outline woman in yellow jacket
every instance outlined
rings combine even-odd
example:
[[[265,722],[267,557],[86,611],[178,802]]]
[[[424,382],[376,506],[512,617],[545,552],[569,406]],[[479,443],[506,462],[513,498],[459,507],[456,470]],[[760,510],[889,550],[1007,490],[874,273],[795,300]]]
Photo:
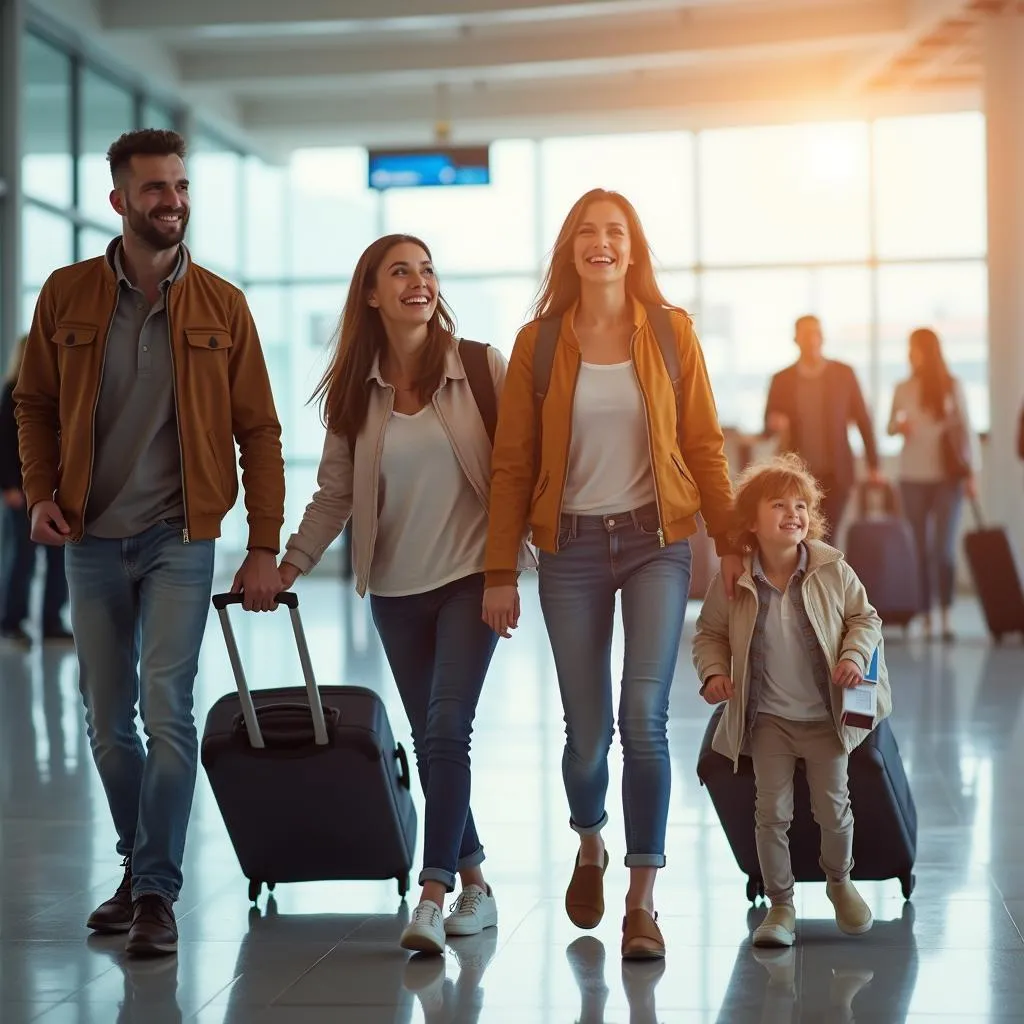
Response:
[[[671,771],[667,739],[669,697],[689,589],[691,558],[689,542],[700,509],[723,557],[723,574],[731,585],[743,570],[739,557],[728,548],[731,487],[720,427],[702,354],[689,316],[669,306],[657,285],[649,247],[634,207],[620,194],[597,189],[578,199],[560,230],[533,320],[519,332],[510,360],[494,446],[483,617],[503,637],[517,626],[520,608],[516,580],[518,545],[527,524],[540,551],[539,580],[541,605],[554,656],[566,723],[563,775],[573,827],[581,844],[565,900],[568,916],[580,928],[595,928],[604,914],[603,876],[609,860],[601,833],[606,824],[607,759],[613,733],[611,650],[616,591],[622,591],[625,656],[618,718],[624,753],[623,805],[630,884],[625,903],[622,952],[626,958],[663,958],[665,946],[653,912],[656,872],[663,866]]]

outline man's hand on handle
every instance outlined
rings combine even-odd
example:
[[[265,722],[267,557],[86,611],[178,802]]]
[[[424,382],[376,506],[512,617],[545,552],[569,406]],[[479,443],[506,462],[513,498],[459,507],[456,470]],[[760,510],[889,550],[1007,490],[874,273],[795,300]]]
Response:
[[[254,548],[250,550],[234,578],[231,588],[231,593],[243,593],[243,608],[248,611],[272,611],[277,607],[276,596],[282,589],[281,578],[277,565],[276,553],[270,550]]]

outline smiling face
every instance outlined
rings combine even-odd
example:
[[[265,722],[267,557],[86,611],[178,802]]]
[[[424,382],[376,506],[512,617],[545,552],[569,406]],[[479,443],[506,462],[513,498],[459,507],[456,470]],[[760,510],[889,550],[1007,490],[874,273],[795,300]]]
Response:
[[[804,497],[794,491],[783,497],[766,497],[761,499],[758,504],[756,520],[751,531],[757,539],[759,545],[773,551],[784,551],[794,549],[807,538],[810,522],[809,505]]]
[[[401,242],[390,248],[385,254],[378,268],[374,285],[368,294],[368,304],[378,310],[384,322],[403,327],[426,326],[437,311],[439,288],[432,262],[424,249],[412,242]]]
[[[110,204],[123,219],[123,231],[130,234],[152,251],[162,251],[176,247],[183,241],[190,213],[189,184],[182,159],[174,154],[165,156],[133,155],[121,184],[110,193]]]
[[[624,281],[629,267],[632,262],[630,234],[626,215],[614,201],[602,199],[591,203],[585,211],[575,236],[573,250],[575,268],[583,284],[606,284]]]

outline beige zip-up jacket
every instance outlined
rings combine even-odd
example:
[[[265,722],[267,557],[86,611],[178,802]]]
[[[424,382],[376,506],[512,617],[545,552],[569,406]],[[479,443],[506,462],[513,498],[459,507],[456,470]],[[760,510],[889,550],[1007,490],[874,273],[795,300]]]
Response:
[[[885,661],[880,618],[868,599],[864,586],[839,551],[819,541],[809,541],[808,545],[808,566],[800,586],[806,613],[827,661],[830,676],[839,660],[848,659],[866,671],[877,646],[879,650],[876,725],[892,712],[892,698]],[[748,555],[734,600],[728,601],[720,574],[712,581],[699,616],[693,647],[693,662],[702,686],[713,675],[727,675],[733,680],[735,693],[728,703],[713,740],[713,749],[731,759],[736,767],[741,754],[748,753],[746,727],[751,670],[750,653],[759,606],[758,590],[751,574],[752,559]],[[829,679],[833,721],[840,739],[848,754],[868,736],[870,731],[841,724],[843,691]]]
[[[357,592],[362,596],[366,594],[378,528],[380,467],[387,424],[393,411],[395,390],[381,379],[379,360],[375,360],[367,379],[372,382],[366,420],[355,442],[354,460],[346,437],[327,431],[318,473],[318,488],[307,507],[298,530],[288,538],[284,560],[297,567],[304,574],[309,573],[352,518],[352,557]],[[486,512],[490,509],[491,445],[458,353],[458,344],[453,340],[447,355],[441,383],[431,401],[462,469]],[[499,402],[506,374],[506,360],[494,346],[488,347],[488,363]],[[525,539],[520,544],[518,567],[522,570],[536,568],[536,559]]]

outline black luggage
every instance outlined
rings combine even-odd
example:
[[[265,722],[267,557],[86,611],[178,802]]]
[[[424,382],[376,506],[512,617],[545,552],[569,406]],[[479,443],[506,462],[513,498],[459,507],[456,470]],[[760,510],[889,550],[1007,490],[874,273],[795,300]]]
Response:
[[[242,599],[238,594],[214,595],[238,691],[218,699],[208,714],[201,747],[201,758],[254,902],[265,882],[271,890],[280,881],[397,879],[400,897],[407,894],[416,838],[417,817],[410,793],[410,768],[403,748],[395,742],[384,706],[376,692],[360,687],[333,686],[317,687],[294,592],[280,594],[277,601],[288,606],[306,686],[249,691],[226,609]]]
[[[909,899],[915,884],[913,872],[917,841],[917,812],[895,738],[886,719],[881,722],[850,756],[848,773],[851,802],[855,822],[852,878],[860,880],[900,879],[904,899]],[[731,760],[712,749],[712,741],[725,707],[724,703],[715,709],[704,734],[697,766],[698,779],[708,790],[739,867],[748,877],[746,893],[751,902],[764,893],[755,840],[755,782],[751,757],[742,755],[735,775]],[[789,834],[793,875],[798,882],[825,880],[820,865],[820,832],[811,812],[810,797],[801,761],[794,775],[794,815]]]
[[[909,523],[899,515],[897,494],[890,484],[861,484],[858,489],[858,517],[847,530],[845,557],[864,585],[869,599],[884,623],[905,627],[922,609],[919,562],[912,529]],[[879,490],[885,497],[884,510],[880,513],[868,510],[868,495]]]
[[[1024,632],[1024,592],[1009,538],[1002,527],[986,527],[979,504],[972,499],[972,508],[978,528],[964,536],[964,548],[989,631],[998,643],[1006,633]]]

